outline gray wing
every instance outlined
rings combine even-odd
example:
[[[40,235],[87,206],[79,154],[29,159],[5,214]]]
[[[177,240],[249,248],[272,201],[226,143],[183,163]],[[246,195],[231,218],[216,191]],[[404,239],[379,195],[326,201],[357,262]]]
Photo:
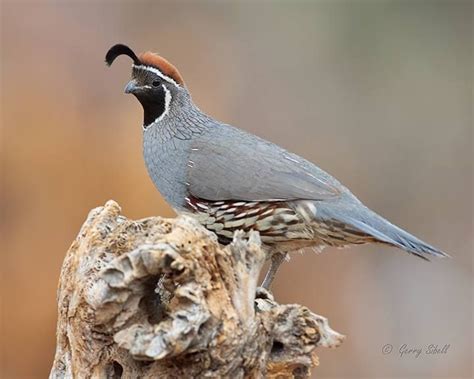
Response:
[[[257,201],[274,199],[283,200],[305,199],[322,200],[334,198],[339,196],[343,187],[336,180],[319,168],[304,159],[260,138],[228,125],[220,125],[215,127],[211,126],[209,132],[194,139],[191,150],[188,166],[187,179],[190,194],[198,198],[217,201],[222,200],[234,200]]]

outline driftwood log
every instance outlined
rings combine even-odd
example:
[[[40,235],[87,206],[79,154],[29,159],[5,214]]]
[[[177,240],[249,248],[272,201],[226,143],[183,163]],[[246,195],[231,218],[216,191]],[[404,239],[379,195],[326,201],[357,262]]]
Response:
[[[271,294],[257,287],[259,275],[265,259],[257,232],[246,239],[237,232],[232,243],[225,247],[218,245],[215,235],[206,230],[190,217],[182,216],[172,220],[154,217],[136,221],[129,220],[120,214],[121,210],[117,203],[110,201],[104,206],[92,210],[68,252],[62,267],[58,292],[57,348],[50,378],[303,378],[309,376],[310,369],[319,363],[314,351],[318,346],[337,347],[344,337],[331,329],[326,319],[299,305],[281,305],[275,302]]]

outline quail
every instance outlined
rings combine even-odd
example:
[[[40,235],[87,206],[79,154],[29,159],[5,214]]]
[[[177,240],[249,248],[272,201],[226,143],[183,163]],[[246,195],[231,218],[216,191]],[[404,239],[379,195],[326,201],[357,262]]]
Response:
[[[138,56],[126,45],[116,44],[106,54],[106,62],[109,67],[118,56],[125,55],[133,60],[131,78],[125,88],[125,93],[133,94],[143,106],[143,154],[148,172],[157,189],[177,213],[191,214],[206,228],[216,234],[220,243],[230,243],[235,231],[258,231],[271,263],[262,285],[268,290],[280,265],[289,252],[307,247],[322,248],[327,246],[342,247],[355,244],[378,243],[396,247],[426,260],[430,257],[447,257],[445,253],[394,225],[368,208],[335,178],[305,159],[274,144],[238,128],[219,122],[201,111],[194,103],[179,71],[163,57],[148,51]]]

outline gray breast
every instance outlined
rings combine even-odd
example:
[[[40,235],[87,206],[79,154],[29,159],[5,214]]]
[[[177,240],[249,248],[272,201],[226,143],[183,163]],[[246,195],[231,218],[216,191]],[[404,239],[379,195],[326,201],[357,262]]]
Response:
[[[147,129],[144,133],[143,138],[143,150],[144,158],[148,172],[155,186],[165,199],[173,208],[178,210],[183,208],[187,190],[187,185],[185,180],[186,170],[189,158],[190,145],[191,141],[186,139],[179,139],[174,137],[165,130],[160,129],[160,126],[156,125]]]

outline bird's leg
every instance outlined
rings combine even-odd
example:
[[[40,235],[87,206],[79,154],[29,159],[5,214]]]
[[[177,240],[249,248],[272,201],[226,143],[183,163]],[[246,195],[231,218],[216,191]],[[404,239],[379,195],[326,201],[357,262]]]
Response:
[[[270,267],[266,274],[262,284],[261,286],[267,290],[270,290],[270,287],[276,274],[278,270],[278,269],[285,258],[287,254],[286,252],[276,252],[272,254],[271,259]]]

